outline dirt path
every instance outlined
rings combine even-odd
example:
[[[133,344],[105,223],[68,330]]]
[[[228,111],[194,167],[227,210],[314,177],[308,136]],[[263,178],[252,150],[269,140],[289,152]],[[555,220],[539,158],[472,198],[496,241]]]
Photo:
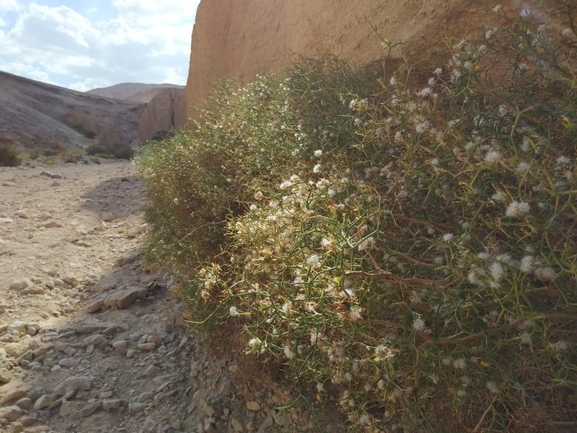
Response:
[[[62,165],[54,167],[0,168],[0,431],[12,432],[193,432],[303,431],[309,420],[291,409],[278,411],[277,407],[290,404],[289,396],[275,383],[263,376],[246,380],[235,358],[215,356],[206,343],[190,335],[183,325],[183,304],[170,293],[172,282],[166,273],[151,273],[144,268],[138,254],[138,247],[146,230],[142,213],[145,202],[142,182],[135,177],[132,165],[126,162],[106,162],[101,165]]]

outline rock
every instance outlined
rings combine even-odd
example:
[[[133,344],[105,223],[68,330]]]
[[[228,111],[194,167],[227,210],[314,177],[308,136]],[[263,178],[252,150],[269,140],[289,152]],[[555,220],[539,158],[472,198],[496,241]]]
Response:
[[[38,419],[34,417],[30,416],[25,416],[21,418],[20,418],[19,422],[25,427],[29,427],[37,423],[38,421]]]
[[[152,378],[156,377],[161,372],[160,368],[154,365],[151,365],[146,368],[146,370],[142,373],[141,377]]]
[[[28,323],[26,326],[26,333],[31,336],[36,335],[37,332],[41,329],[39,324],[37,323]]]
[[[94,286],[92,286],[90,290],[93,292],[100,292],[109,291],[115,289],[117,285],[117,281],[113,279],[109,278],[103,278],[97,282]]]
[[[54,399],[52,395],[42,395],[34,404],[34,409],[37,411],[50,406],[54,401]]]
[[[146,341],[149,343],[151,343],[160,344],[163,340],[163,338],[159,336],[157,336],[151,335],[150,337],[149,335]]]
[[[29,411],[32,407],[33,406],[31,398],[25,397],[23,397],[16,401],[15,404],[17,406],[24,410]]]
[[[274,420],[273,420],[272,416],[268,415],[263,421],[258,429],[258,433],[263,433],[274,424]]]
[[[42,176],[48,177],[54,179],[62,179],[64,178],[61,174],[57,173],[50,172],[46,171],[43,171],[39,174]]]
[[[63,400],[59,413],[61,417],[66,417],[73,421],[90,416],[102,407],[102,403],[98,401],[90,403],[80,402],[74,402]]]
[[[182,429],[182,422],[179,420],[177,420],[171,423],[171,427],[176,431],[181,431]]]
[[[145,392],[141,394],[140,394],[137,400],[140,403],[144,403],[146,402],[154,399],[154,393],[152,392]]]
[[[89,390],[91,386],[91,381],[89,377],[83,376],[85,377],[70,377],[59,383],[55,388],[54,393],[57,395],[64,395],[69,392],[74,391],[85,390]]]
[[[72,288],[72,286],[61,279],[54,279],[53,282],[53,286],[61,288],[68,290]]]
[[[126,254],[128,255],[123,255],[117,258],[115,262],[115,267],[120,267],[133,263],[139,258],[139,254]]]
[[[156,349],[156,344],[154,343],[145,343],[141,344],[138,344],[137,347],[140,350],[147,351]]]
[[[129,409],[128,409],[130,413],[135,413],[143,411],[146,407],[147,405],[144,403],[130,403],[129,405]]]
[[[241,423],[238,419],[234,418],[231,421],[231,425],[234,431],[235,432],[242,433],[245,431],[243,423]]]
[[[74,368],[78,363],[80,361],[74,358],[62,358],[58,363],[59,366],[67,368]]]
[[[106,297],[104,304],[112,308],[116,308],[123,309],[127,308],[131,305],[138,299],[144,298],[146,294],[146,289],[138,287],[131,287],[126,289],[115,292]]]
[[[246,407],[247,405],[247,409],[253,411],[260,411],[261,409],[261,404],[256,401],[248,401]]]
[[[75,286],[76,288],[79,284],[79,281],[75,278],[69,276],[67,277],[63,277],[62,280],[65,283],[69,285],[74,288]]]
[[[115,215],[111,212],[104,212],[101,217],[102,221],[109,222],[111,222],[115,220],[116,219]]]
[[[9,427],[9,433],[19,433],[23,432],[24,428],[23,424],[19,422],[13,422]]]
[[[20,389],[22,390],[17,390],[10,392],[4,396],[0,399],[0,404],[4,405],[5,404],[13,400],[17,400],[26,397],[27,393],[27,391]]]
[[[4,217],[0,217],[0,224],[6,224],[13,223],[13,220],[10,218]]]
[[[104,304],[104,302],[102,299],[98,299],[91,302],[84,307],[84,312],[91,314],[96,312],[101,309],[101,308]]]
[[[103,400],[108,399],[113,396],[114,392],[112,391],[104,391],[100,393],[99,398]]]
[[[123,406],[126,406],[126,402],[124,400],[118,399],[106,399],[102,401],[102,408],[106,411],[117,409]]]
[[[7,329],[8,331],[13,330],[17,331],[20,335],[21,334],[25,333],[26,329],[27,326],[25,322],[19,321],[9,324]]]
[[[3,368],[1,369],[0,370],[0,383],[9,383],[12,379],[12,373],[7,370]]]
[[[123,355],[127,352],[130,343],[128,341],[124,340],[119,340],[114,342],[113,341],[112,345],[117,352]]]
[[[32,283],[30,279],[26,278],[19,278],[14,280],[13,280],[9,287],[13,290],[22,290],[32,285]]]
[[[22,409],[19,407],[15,405],[11,406],[0,408],[0,418],[3,418],[10,422],[16,421],[22,414]]]
[[[55,221],[51,220],[53,221],[48,221],[40,224],[36,227],[43,228],[51,228],[62,227],[62,224],[58,223],[60,222]]]
[[[36,295],[45,294],[46,292],[43,288],[35,286],[30,286],[32,287],[28,287],[22,290],[21,293],[27,295]]]
[[[101,349],[108,345],[109,341],[102,335],[100,334],[96,334],[85,338],[82,342],[83,347],[93,346],[97,347]]]

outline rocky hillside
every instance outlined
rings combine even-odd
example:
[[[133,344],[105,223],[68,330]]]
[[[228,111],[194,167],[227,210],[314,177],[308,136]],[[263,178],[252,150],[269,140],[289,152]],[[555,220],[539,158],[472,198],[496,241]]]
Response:
[[[24,78],[0,71],[0,143],[10,144],[20,149],[47,148],[63,148],[68,149],[87,146],[97,140],[103,144],[129,144],[137,138],[137,126],[146,104],[116,100],[74,91]]]
[[[171,88],[182,89],[185,87],[168,83],[158,84],[130,83],[121,83],[119,84],[104,88],[98,88],[85,92],[92,95],[131,101],[147,103],[163,89],[166,88]]]
[[[383,37],[395,42],[405,41],[405,55],[414,58],[422,58],[428,45],[443,47],[447,38],[454,37],[458,39],[475,35],[482,28],[493,25],[496,16],[489,11],[500,2],[504,9],[521,10],[524,6],[517,0],[474,2],[463,0],[366,0],[362,2],[344,2],[340,0],[272,0],[265,2],[250,0],[202,0],[199,5],[192,37],[192,50],[187,89],[188,117],[194,117],[194,106],[208,95],[211,81],[216,77],[236,77],[249,82],[254,73],[264,68],[276,71],[288,65],[300,54],[311,56],[320,53],[331,53],[360,64],[382,59],[386,53],[373,28]],[[554,0],[547,0],[542,2],[531,2],[535,8],[558,3]]]

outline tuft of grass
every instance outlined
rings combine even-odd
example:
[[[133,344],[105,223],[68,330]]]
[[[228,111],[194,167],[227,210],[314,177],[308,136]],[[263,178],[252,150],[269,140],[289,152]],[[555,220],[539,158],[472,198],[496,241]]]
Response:
[[[104,158],[111,157],[121,159],[130,159],[134,157],[134,150],[127,144],[110,144],[106,145],[98,144],[91,144],[86,150],[87,155],[92,156],[96,155],[100,156]]]
[[[415,88],[411,65],[402,65],[390,76],[378,80],[335,59],[303,59],[281,79],[266,74],[247,86],[221,81],[201,112],[204,122],[163,142],[148,145],[135,161],[152,203],[146,214],[150,227],[146,250],[147,260],[180,274],[196,322],[216,327],[223,321],[244,330],[246,350],[270,365],[279,365],[290,378],[294,378],[302,401],[335,402],[349,419],[348,431],[427,432],[481,432],[571,431],[577,423],[575,388],[577,382],[575,322],[577,315],[577,206],[577,89],[574,72],[577,68],[577,31],[542,24],[532,16],[508,17],[497,8],[504,26],[484,32],[478,40],[452,44],[428,66],[427,80]],[[569,22],[575,22],[574,10],[568,9]],[[387,53],[394,47],[383,39]]]
[[[8,145],[0,145],[0,166],[6,166],[13,167],[21,165],[21,159],[18,154],[16,150],[12,147]]]

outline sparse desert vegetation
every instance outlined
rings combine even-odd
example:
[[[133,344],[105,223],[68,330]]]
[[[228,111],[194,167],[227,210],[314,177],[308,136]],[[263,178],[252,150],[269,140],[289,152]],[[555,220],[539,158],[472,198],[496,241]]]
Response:
[[[181,277],[184,291],[191,299],[193,322],[215,325],[231,322],[244,332],[247,351],[282,370],[288,380],[296,379],[295,391],[309,404],[337,403],[348,418],[350,431],[425,432],[488,432],[571,431],[577,424],[575,389],[577,378],[575,333],[577,261],[577,164],[576,28],[545,25],[529,16],[503,17],[504,27],[487,30],[478,40],[453,42],[446,51],[414,68],[408,63],[389,71],[377,78],[333,58],[303,60],[280,78],[265,74],[249,85],[221,81],[201,111],[204,122],[161,143],[150,143],[136,160],[139,173],[146,181],[151,204],[146,215],[151,228],[145,252],[149,263],[169,268]],[[387,40],[382,40],[386,53],[396,48]]]

